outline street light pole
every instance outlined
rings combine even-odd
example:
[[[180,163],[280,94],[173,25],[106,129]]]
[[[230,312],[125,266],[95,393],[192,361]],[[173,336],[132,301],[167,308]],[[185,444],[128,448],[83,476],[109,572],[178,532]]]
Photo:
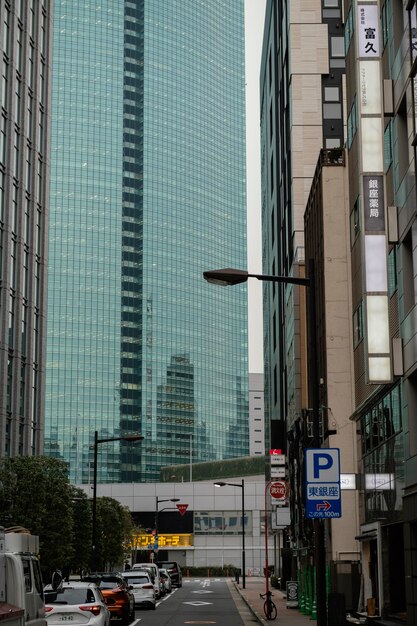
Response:
[[[169,502],[177,502],[181,499],[179,498],[160,499],[157,495],[156,497],[155,518],[155,526],[156,536],[158,533],[158,516],[159,510],[158,508],[160,503]]]
[[[242,489],[242,500],[241,498],[242,507],[241,524],[242,528],[241,532],[242,538],[242,586],[244,590],[246,587],[246,570],[245,547],[245,490],[244,479],[241,479],[241,484],[236,483],[220,482],[215,482],[214,484],[216,487],[231,486],[237,487]]]
[[[319,400],[316,337],[316,324],[315,280],[314,259],[309,259],[308,264],[308,277],[275,276],[254,274],[248,273],[247,271],[231,268],[203,272],[204,279],[211,283],[226,286],[244,283],[250,278],[255,278],[262,281],[299,285],[307,288],[308,346],[309,393],[312,404],[313,414],[313,447],[320,447],[321,441],[320,432]],[[327,626],[326,586],[325,567],[324,525],[320,519],[314,519],[314,557],[316,573],[317,608],[317,626]]]
[[[313,447],[317,448],[321,447],[319,395],[318,364],[316,338],[317,327],[316,322],[315,277],[314,266],[314,262],[311,258],[308,263],[308,275],[309,283],[307,293],[308,331],[308,350],[309,388],[309,397],[311,398],[313,419]],[[324,521],[315,517],[313,521],[314,535],[314,558],[316,570],[317,626],[327,626],[326,578],[326,566],[324,532]]]
[[[180,498],[160,499],[157,495],[156,497],[155,518],[155,537],[154,544],[156,544],[156,549],[158,549],[158,515],[160,511],[159,510],[159,504],[165,502],[177,502],[181,499]],[[161,509],[161,511],[163,510],[165,509]]]
[[[97,561],[96,557],[97,555],[96,549],[97,535],[97,467],[98,445],[102,443],[114,441],[122,441],[136,442],[144,439],[143,435],[136,435],[134,434],[121,437],[98,439],[98,431],[95,431],[94,438],[94,457],[93,480],[93,492],[92,515],[92,570],[96,571]]]

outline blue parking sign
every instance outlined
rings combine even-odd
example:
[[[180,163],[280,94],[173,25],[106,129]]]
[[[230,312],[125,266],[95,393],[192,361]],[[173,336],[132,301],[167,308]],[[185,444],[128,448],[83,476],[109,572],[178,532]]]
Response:
[[[336,448],[305,449],[306,469],[306,518],[341,518],[341,513],[340,460],[340,450]]]

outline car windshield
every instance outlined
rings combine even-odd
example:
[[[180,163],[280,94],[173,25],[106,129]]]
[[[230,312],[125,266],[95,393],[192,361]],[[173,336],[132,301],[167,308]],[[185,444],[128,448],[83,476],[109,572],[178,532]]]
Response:
[[[88,603],[94,603],[96,600],[93,591],[89,588],[65,588],[57,593],[56,599],[52,601],[48,601],[48,604],[59,604],[76,605]]]
[[[176,569],[176,564],[173,562],[165,562],[164,564],[164,568],[167,569]]]
[[[128,584],[133,584],[131,585],[138,584],[144,584],[148,582],[149,582],[149,577],[145,575],[141,575],[143,576],[132,576],[126,577]]]
[[[100,588],[103,589],[113,589],[117,587],[121,586],[121,582],[116,580],[112,581],[105,580],[101,580],[100,583]]]

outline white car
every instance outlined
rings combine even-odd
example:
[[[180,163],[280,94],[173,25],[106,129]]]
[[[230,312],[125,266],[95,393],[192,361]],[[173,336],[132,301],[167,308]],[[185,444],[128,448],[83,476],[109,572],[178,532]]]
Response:
[[[62,626],[63,622],[67,622],[84,626],[110,626],[110,614],[107,607],[101,592],[94,583],[84,582],[64,582],[56,592],[48,590],[46,595],[45,610],[45,615],[47,626]]]
[[[159,570],[156,564],[147,562],[143,563],[137,563],[133,565],[130,571],[134,571],[138,569],[143,569],[149,571],[151,575],[151,579],[154,585],[156,597],[158,600],[162,595],[162,584],[160,579]]]
[[[149,571],[135,569],[137,570],[132,570],[123,572],[122,575],[126,581],[134,596],[135,606],[141,606],[154,610],[156,607],[156,598],[155,589]]]
[[[171,593],[172,591],[172,580],[168,570],[164,569],[165,568],[160,568],[159,571],[160,571],[160,575],[164,582],[166,591],[167,593]]]

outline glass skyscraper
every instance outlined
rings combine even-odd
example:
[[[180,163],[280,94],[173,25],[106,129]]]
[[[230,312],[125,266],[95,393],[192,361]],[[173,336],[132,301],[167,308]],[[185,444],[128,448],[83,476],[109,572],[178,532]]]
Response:
[[[44,387],[45,383],[46,284],[47,220],[48,214],[51,47],[52,0],[0,0],[0,458],[43,454]]]
[[[48,454],[64,458],[69,464],[71,481],[88,483],[92,470],[94,430],[103,438],[141,432],[145,438],[141,443],[111,442],[99,446],[98,479],[102,482],[158,481],[161,466],[246,455],[249,451],[247,332],[247,296],[245,286],[223,289],[204,283],[202,271],[219,267],[246,267],[245,96],[244,57],[244,0],[100,0],[56,0],[54,14],[54,36],[51,148],[51,179],[45,449]]]

